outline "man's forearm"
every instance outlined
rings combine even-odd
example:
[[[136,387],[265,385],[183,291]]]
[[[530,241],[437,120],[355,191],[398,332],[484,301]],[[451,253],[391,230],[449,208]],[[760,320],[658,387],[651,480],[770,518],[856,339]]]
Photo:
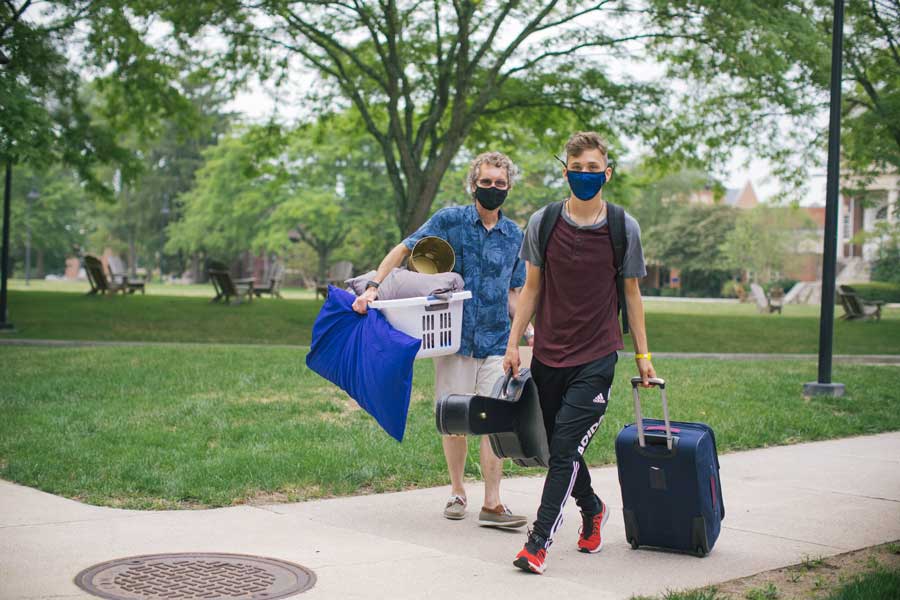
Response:
[[[530,291],[526,286],[518,295],[514,311],[514,316],[509,339],[508,346],[512,344],[517,346],[535,312],[538,296],[537,291]]]
[[[399,267],[403,262],[410,251],[405,245],[401,243],[393,248],[385,257],[380,264],[373,279],[378,283],[383,282],[391,272],[395,268]]]
[[[643,303],[639,288],[636,284],[626,286],[626,301],[628,318],[628,322],[634,347],[635,353],[640,354],[646,354],[649,350],[647,341]]]

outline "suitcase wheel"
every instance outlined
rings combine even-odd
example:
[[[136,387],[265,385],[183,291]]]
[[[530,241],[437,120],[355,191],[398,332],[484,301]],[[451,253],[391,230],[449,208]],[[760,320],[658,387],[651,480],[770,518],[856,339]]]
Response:
[[[707,553],[702,546],[697,546],[696,550],[695,551],[696,556],[701,558],[706,557]]]
[[[637,541],[638,540],[633,539],[629,540],[631,548],[634,550],[636,550],[640,547]]]

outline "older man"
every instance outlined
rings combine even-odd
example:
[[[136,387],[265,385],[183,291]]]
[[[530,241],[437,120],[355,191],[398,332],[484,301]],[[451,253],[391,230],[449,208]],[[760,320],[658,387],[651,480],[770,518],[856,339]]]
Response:
[[[456,255],[454,270],[463,277],[466,289],[474,295],[464,306],[460,348],[457,354],[435,358],[435,399],[450,393],[489,395],[495,383],[503,374],[502,364],[510,329],[510,314],[514,309],[518,291],[525,281],[524,264],[517,258],[524,234],[515,223],[503,215],[500,209],[514,183],[518,170],[509,158],[497,151],[478,155],[470,165],[466,188],[472,199],[467,205],[439,209],[424,225],[398,245],[383,259],[373,280],[368,283],[366,291],[354,301],[354,311],[365,313],[368,303],[378,298],[378,285],[391,271],[405,260],[418,240],[426,236],[440,237],[450,243]],[[522,527],[527,521],[527,517],[513,514],[500,499],[500,482],[502,474],[502,461],[493,454],[487,437],[481,437],[480,460],[484,482],[484,500],[479,516],[478,525],[506,528]],[[443,436],[442,441],[451,481],[451,491],[443,513],[447,519],[459,520],[465,518],[467,503],[464,476],[467,452],[466,436]]]

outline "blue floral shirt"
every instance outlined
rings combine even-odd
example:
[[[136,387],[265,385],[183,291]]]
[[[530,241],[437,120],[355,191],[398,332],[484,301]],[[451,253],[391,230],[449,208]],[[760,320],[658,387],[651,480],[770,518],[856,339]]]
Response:
[[[461,275],[465,283],[465,289],[472,292],[472,299],[464,301],[463,316],[459,354],[480,358],[504,355],[510,330],[510,320],[508,312],[508,289],[523,287],[525,280],[525,265],[517,256],[523,240],[523,233],[516,223],[501,214],[499,221],[490,231],[485,228],[474,204],[441,209],[403,242],[410,250],[421,237],[434,236],[444,239],[453,247],[456,259],[453,271]]]

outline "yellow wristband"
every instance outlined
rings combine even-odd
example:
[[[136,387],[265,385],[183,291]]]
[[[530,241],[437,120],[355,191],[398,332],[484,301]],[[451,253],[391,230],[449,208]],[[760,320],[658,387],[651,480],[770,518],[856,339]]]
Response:
[[[645,353],[647,354],[635,354],[635,358],[638,359],[642,359],[651,360],[652,356],[653,355],[649,352]]]

